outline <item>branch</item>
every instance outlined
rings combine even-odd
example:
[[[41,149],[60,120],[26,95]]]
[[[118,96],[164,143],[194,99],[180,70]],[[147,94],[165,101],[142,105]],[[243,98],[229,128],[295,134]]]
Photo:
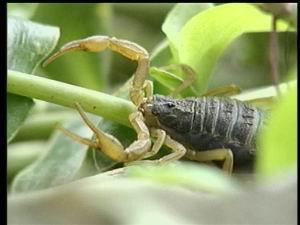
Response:
[[[29,74],[27,74],[11,70],[8,70],[7,79],[7,91],[10,93],[20,95],[45,101],[68,107],[74,108],[74,103],[77,102],[81,104],[85,111],[101,116],[109,120],[128,126],[130,126],[128,119],[129,114],[135,110],[134,104],[127,100],[103,93],[73,85]]]

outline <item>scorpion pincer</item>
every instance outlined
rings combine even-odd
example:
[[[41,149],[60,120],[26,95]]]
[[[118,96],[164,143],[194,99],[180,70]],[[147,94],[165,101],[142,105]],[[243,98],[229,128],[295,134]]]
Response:
[[[233,169],[247,165],[253,165],[256,149],[256,137],[263,124],[263,112],[258,108],[244,102],[229,98],[212,96],[190,97],[183,99],[175,99],[167,96],[153,95],[152,81],[146,80],[149,68],[149,54],[145,49],[138,45],[129,41],[103,36],[93,36],[85,39],[73,41],[65,45],[56,53],[44,62],[43,66],[65,53],[74,50],[92,51],[96,52],[105,50],[107,48],[117,52],[130,59],[137,61],[138,65],[133,77],[132,84],[129,91],[130,100],[137,106],[137,111],[129,115],[129,120],[137,135],[137,140],[126,148],[114,137],[97,128],[89,121],[80,105],[76,103],[75,105],[82,118],[95,134],[97,140],[86,140],[60,127],[64,133],[75,140],[99,150],[112,159],[121,162],[135,162],[155,155],[164,144],[172,150],[171,153],[151,162],[161,164],[174,161],[184,157],[194,161],[206,162],[219,161],[224,171],[231,173]]]

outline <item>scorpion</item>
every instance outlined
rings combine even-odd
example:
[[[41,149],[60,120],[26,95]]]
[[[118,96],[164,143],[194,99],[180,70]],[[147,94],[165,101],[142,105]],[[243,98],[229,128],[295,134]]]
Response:
[[[95,139],[91,140],[80,137],[61,127],[60,129],[69,137],[81,143],[101,151],[111,159],[119,162],[130,163],[138,162],[148,158],[157,154],[163,144],[173,150],[168,154],[151,162],[159,164],[175,161],[183,157],[192,160],[202,162],[220,162],[222,169],[231,174],[234,167],[253,162],[256,151],[256,136],[262,126],[263,114],[262,110],[250,104],[234,99],[212,96],[190,97],[182,99],[176,99],[172,97],[153,94],[153,85],[151,81],[146,79],[148,73],[150,61],[149,54],[144,48],[130,41],[107,36],[92,36],[87,38],[73,41],[66,44],[44,62],[43,67],[66,52],[80,50],[85,51],[98,52],[109,49],[137,62],[137,66],[129,90],[129,97],[137,109],[129,115],[130,123],[137,134],[137,139],[125,149],[118,139],[93,125],[86,115],[79,103],[75,103],[75,107],[88,127],[94,132]]]

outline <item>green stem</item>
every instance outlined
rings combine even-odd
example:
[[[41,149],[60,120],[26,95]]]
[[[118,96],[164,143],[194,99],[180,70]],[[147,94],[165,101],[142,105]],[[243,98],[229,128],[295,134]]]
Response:
[[[135,106],[130,101],[110,95],[96,91],[48,79],[11,70],[8,70],[7,79],[7,91],[11,93],[28,97],[42,100],[60,105],[74,108],[74,103],[77,102],[81,104],[85,111],[98,115],[110,120],[124,125],[129,126],[128,115],[135,110]]]

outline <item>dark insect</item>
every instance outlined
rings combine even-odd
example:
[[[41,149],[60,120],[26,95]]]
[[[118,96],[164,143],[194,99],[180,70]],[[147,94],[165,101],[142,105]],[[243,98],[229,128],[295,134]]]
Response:
[[[233,99],[222,97],[209,97],[189,98],[178,100],[164,96],[154,95],[152,101],[141,106],[145,116],[147,125],[165,130],[168,135],[182,144],[188,149],[184,157],[193,160],[203,161],[220,160],[231,160],[232,154],[234,161],[234,167],[238,168],[249,167],[253,166],[256,148],[256,137],[263,124],[264,113],[258,108],[246,103]],[[147,121],[152,121],[152,124],[147,124]]]

